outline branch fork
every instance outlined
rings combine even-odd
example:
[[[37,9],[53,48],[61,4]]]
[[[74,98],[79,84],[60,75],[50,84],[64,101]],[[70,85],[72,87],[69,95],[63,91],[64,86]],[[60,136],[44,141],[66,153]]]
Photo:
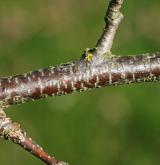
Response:
[[[144,82],[160,81],[160,53],[156,53],[136,56],[123,56],[125,57],[114,56],[111,52],[111,50],[114,38],[119,25],[123,17],[122,13],[120,11],[121,7],[123,3],[123,0],[110,0],[109,6],[105,18],[105,28],[94,49],[87,49],[83,54],[81,59],[70,62],[69,63],[60,65],[56,67],[51,67],[27,73],[6,78],[0,78],[0,136],[7,140],[9,140],[19,145],[24,149],[28,151],[48,165],[69,165],[66,163],[58,160],[43,150],[37,143],[27,136],[25,131],[23,131],[18,123],[12,122],[12,120],[6,116],[4,109],[9,106],[15,104],[20,104],[29,101],[31,101],[49,96],[55,96],[65,94],[69,94],[78,91],[85,91],[89,89],[102,87],[111,85],[126,84]]]

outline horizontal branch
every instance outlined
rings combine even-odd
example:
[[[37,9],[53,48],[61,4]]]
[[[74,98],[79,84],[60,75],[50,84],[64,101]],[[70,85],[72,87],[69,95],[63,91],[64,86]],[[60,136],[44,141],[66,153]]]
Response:
[[[160,53],[154,53],[152,54],[148,54],[136,56],[112,56],[108,57],[103,56],[103,59],[99,60],[98,61],[96,57],[92,57],[91,61],[87,61],[83,59],[60,65],[61,66],[46,68],[24,74],[6,78],[0,78],[0,107],[7,107],[14,104],[20,104],[26,102],[31,101],[49,96],[54,96],[58,95],[69,94],[78,91],[85,91],[89,89],[102,87],[112,85],[116,85],[133,83],[159,81],[160,77]]]

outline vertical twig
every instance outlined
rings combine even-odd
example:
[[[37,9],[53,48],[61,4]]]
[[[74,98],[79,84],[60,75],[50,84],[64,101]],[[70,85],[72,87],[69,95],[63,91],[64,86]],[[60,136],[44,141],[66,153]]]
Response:
[[[123,18],[123,16],[121,12],[120,11],[123,1],[124,0],[110,0],[109,6],[105,17],[105,22],[106,24],[103,32],[100,38],[97,43],[96,47],[97,51],[97,55],[102,55],[108,52],[109,53],[112,46],[115,35],[117,30],[120,23]]]

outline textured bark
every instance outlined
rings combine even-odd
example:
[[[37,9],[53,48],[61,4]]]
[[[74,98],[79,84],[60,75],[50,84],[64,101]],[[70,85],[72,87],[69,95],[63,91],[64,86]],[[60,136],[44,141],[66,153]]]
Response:
[[[150,54],[135,56],[113,56],[109,57],[103,56],[103,59],[99,60],[95,57],[89,61],[85,61],[83,58],[77,61],[72,62],[55,67],[51,67],[35,71],[21,75],[5,78],[0,79],[0,103],[2,107],[6,107],[13,104],[20,104],[28,101],[32,101],[36,99],[43,98],[49,96],[54,96],[58,95],[69,94],[78,91],[85,91],[89,89],[102,87],[110,85],[129,84],[127,83],[145,82],[158,81],[160,76],[160,53],[153,53],[155,54]]]
[[[123,14],[120,11],[123,1],[124,0],[114,0],[110,1],[108,9],[106,13],[105,20],[106,25],[102,34],[100,38],[97,43],[96,47],[97,49],[97,53],[98,55],[102,55],[106,53],[107,52],[109,52],[112,47],[113,41],[117,30],[119,25],[123,18]]]
[[[32,154],[34,155],[49,165],[67,165],[67,163],[60,161],[59,161],[55,158],[54,157],[49,155],[48,153],[44,151],[42,147],[38,145],[35,141],[31,140],[33,139],[27,136],[25,131],[23,131],[18,123],[12,122],[12,120],[6,116],[6,115],[3,110],[0,110],[0,136],[7,140],[9,140],[19,145],[24,149],[28,151]]]
[[[105,17],[105,21],[106,25],[102,34],[96,45],[96,47],[92,49],[88,49],[83,53],[82,57],[78,60],[64,64],[54,67],[50,67],[27,73],[6,78],[0,78],[0,136],[15,143],[19,145],[49,165],[67,165],[67,163],[58,160],[51,156],[40,147],[39,145],[26,135],[25,131],[22,130],[19,124],[12,122],[12,120],[6,116],[4,109],[11,105],[16,104],[20,104],[25,102],[32,101],[49,96],[53,96],[73,93],[77,91],[81,92],[90,89],[113,85],[127,84],[134,83],[160,81],[160,53],[153,53],[135,56],[116,56],[112,54],[110,50],[112,46],[115,34],[121,21],[123,17],[122,13],[120,11],[121,5],[122,7],[123,0],[110,0],[109,6]]]

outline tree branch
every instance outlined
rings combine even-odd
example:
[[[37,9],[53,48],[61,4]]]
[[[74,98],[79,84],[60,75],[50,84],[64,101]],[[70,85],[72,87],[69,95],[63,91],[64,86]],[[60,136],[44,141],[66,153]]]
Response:
[[[89,62],[82,59],[65,64],[55,67],[51,67],[31,72],[22,75],[12,76],[14,77],[0,79],[0,87],[1,91],[0,96],[0,103],[2,107],[7,107],[14,104],[20,104],[26,102],[31,101],[49,96],[53,96],[73,93],[77,91],[85,91],[93,88],[97,88],[106,86],[111,85],[120,85],[128,83],[132,83],[143,82],[147,81],[150,82],[159,80],[160,72],[160,53],[155,53],[136,56],[107,56],[101,57],[101,61],[94,58]]]
[[[47,164],[50,165],[67,165],[67,163],[60,161],[56,160],[55,158],[51,156],[43,150],[44,149],[40,146],[34,141],[26,135],[26,132],[25,132],[21,129],[19,124],[14,122],[9,118],[8,118],[3,110],[0,110],[0,136],[7,140],[9,140],[19,145],[24,149],[28,151],[34,155],[39,158]]]
[[[6,78],[0,78],[0,136],[6,139],[10,140],[19,145],[36,156],[49,165],[66,165],[66,163],[59,161],[52,157],[48,154],[38,145],[30,138],[27,137],[25,132],[21,129],[19,125],[11,121],[4,113],[4,109],[11,105],[16,104],[20,104],[26,102],[31,101],[49,96],[53,96],[73,93],[77,91],[85,91],[89,89],[97,88],[112,85],[118,85],[134,83],[160,81],[160,53],[155,53],[136,56],[116,56],[111,54],[110,50],[112,46],[113,40],[118,27],[123,17],[120,10],[123,0],[111,0],[109,4],[108,10],[105,18],[106,24],[105,28],[97,44],[95,49],[87,49],[79,60],[77,60],[64,64],[54,67],[50,67],[27,73]]]
[[[106,12],[105,21],[106,25],[102,34],[96,46],[98,55],[102,55],[110,51],[110,50],[112,46],[115,35],[117,30],[120,23],[123,18],[123,16],[121,12],[120,11],[121,5],[122,7],[123,0],[113,0],[111,1],[110,1],[107,13]]]

